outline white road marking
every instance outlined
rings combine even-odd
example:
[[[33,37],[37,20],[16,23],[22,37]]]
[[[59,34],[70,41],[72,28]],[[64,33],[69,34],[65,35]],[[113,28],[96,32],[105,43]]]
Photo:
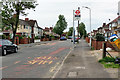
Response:
[[[58,67],[58,71],[57,69],[55,73],[50,80],[54,80],[52,79],[55,78],[57,74],[62,67],[65,61],[72,51],[76,45],[75,45],[67,55],[62,62],[59,68]]]

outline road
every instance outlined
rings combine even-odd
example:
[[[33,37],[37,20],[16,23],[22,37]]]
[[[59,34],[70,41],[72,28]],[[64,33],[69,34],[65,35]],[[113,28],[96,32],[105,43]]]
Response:
[[[73,44],[69,41],[71,40],[66,40],[68,41],[55,41],[49,42],[46,44],[37,45],[33,47],[27,47],[20,49],[18,53],[10,54],[4,57],[2,57],[2,68],[1,66],[0,70],[2,70],[2,77],[5,78],[50,78],[54,75],[58,68],[61,64],[63,60],[66,56],[71,50],[73,46]]]

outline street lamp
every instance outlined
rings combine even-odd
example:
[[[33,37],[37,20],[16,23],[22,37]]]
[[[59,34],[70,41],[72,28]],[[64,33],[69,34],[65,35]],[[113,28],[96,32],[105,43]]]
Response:
[[[82,7],[88,9],[89,9],[90,21],[90,48],[91,46],[91,37],[92,39],[91,34],[91,9],[89,7],[83,6]]]

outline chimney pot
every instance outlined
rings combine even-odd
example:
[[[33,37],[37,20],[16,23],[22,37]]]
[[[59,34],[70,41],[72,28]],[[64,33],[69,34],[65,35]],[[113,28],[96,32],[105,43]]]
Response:
[[[29,19],[30,18],[25,18],[25,21],[28,21]]]

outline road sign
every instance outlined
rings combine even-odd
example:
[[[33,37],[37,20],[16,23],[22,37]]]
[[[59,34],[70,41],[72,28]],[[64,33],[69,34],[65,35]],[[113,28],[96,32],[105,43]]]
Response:
[[[80,11],[78,10],[77,9],[75,13],[77,14],[75,15],[80,15]]]
[[[76,10],[74,14],[74,21],[76,21],[80,20],[81,17],[80,12],[79,10]]]

